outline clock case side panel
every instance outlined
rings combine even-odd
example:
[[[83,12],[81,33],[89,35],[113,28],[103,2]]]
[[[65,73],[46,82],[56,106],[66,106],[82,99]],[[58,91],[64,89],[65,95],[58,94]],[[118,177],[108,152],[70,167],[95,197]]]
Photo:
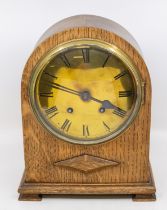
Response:
[[[151,86],[149,74],[146,66],[141,56],[130,44],[120,37],[112,33],[105,30],[91,27],[80,27],[78,28],[74,28],[55,34],[44,41],[36,48],[26,64],[23,74],[22,81],[22,109],[23,125],[24,141],[25,163],[25,182],[72,183],[90,183],[88,184],[101,183],[150,183],[151,175],[149,163],[149,147],[151,96]],[[83,39],[85,38],[101,40],[115,45],[121,49],[132,59],[139,70],[143,81],[146,82],[145,89],[145,97],[143,100],[143,104],[138,115],[128,129],[114,140],[96,145],[75,145],[71,143],[65,142],[55,137],[42,127],[36,118],[30,106],[28,92],[28,87],[30,76],[37,62],[51,49],[59,44],[77,39]],[[84,173],[71,168],[55,166],[53,163],[61,161],[86,154],[108,160],[120,162],[121,163],[114,167],[108,167],[88,173]]]

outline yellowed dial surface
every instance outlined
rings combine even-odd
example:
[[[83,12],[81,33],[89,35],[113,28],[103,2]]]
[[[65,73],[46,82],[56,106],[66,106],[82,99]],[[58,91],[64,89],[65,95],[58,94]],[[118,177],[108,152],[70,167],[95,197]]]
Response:
[[[125,129],[128,125],[128,120],[134,113],[134,109],[137,97],[137,91],[135,79],[131,71],[120,58],[110,51],[97,45],[87,44],[74,45],[68,47],[64,47],[54,53],[43,62],[37,75],[33,81],[33,108],[44,126],[52,133],[60,138],[70,142],[88,144],[101,142],[113,138]]]

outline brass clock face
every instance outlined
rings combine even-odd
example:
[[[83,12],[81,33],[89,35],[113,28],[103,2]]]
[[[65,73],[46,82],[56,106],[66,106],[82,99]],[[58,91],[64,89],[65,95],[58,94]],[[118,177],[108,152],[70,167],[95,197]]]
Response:
[[[113,139],[127,128],[136,116],[139,110],[141,102],[141,89],[140,78],[135,67],[130,59],[118,48],[109,44],[95,40],[76,40],[62,45],[49,52],[44,58],[40,60],[38,64],[35,68],[30,81],[30,101],[35,114],[40,122],[54,135],[64,140],[80,144],[94,144]]]

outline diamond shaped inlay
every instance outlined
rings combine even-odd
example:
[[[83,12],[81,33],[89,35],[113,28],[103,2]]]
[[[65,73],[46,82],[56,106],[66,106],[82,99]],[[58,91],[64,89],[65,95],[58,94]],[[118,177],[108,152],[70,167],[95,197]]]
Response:
[[[99,169],[110,166],[115,166],[119,164],[120,163],[112,160],[108,160],[98,157],[97,157],[90,155],[80,155],[82,156],[78,156],[68,159],[57,162],[54,163],[55,166],[60,166],[67,167],[82,171],[83,172],[87,173],[91,171]]]

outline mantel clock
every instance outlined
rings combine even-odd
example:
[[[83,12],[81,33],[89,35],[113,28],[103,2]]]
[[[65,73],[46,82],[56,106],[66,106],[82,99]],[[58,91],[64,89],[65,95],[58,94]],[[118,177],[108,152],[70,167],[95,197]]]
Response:
[[[59,194],[96,195],[130,194],[135,201],[155,200],[155,188],[149,160],[151,89],[151,85],[148,71],[140,52],[138,45],[134,39],[124,28],[112,21],[101,17],[86,15],[72,16],[57,23],[45,32],[38,42],[35,49],[28,60],[23,72],[21,92],[25,164],[25,171],[19,188],[20,200],[41,200],[43,195]]]

